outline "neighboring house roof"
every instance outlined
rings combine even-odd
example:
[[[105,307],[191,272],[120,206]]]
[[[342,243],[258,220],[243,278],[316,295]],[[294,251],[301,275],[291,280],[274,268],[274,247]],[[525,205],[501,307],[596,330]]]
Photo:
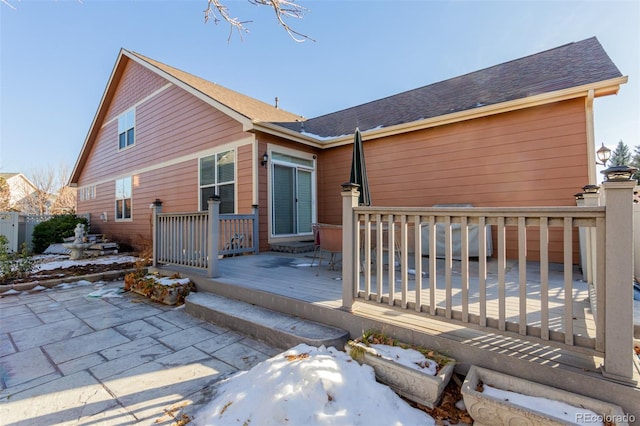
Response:
[[[19,175],[19,173],[10,173],[0,172],[0,177],[4,178],[6,180],[15,176]]]
[[[25,198],[37,190],[36,186],[24,175],[21,173],[16,173],[0,172],[0,177],[4,178],[9,186],[10,192],[10,204],[14,205],[20,203]]]
[[[417,121],[543,94],[618,78],[622,75],[595,37],[578,42],[570,43],[556,48],[419,88],[350,108],[296,123],[272,123],[304,134],[327,138],[353,134],[356,127],[363,131]]]

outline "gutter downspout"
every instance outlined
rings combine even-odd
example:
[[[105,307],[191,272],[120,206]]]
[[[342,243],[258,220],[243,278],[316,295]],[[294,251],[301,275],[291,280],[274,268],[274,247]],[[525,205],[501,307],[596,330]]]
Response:
[[[597,180],[596,174],[595,151],[594,115],[593,108],[595,93],[594,89],[589,89],[585,101],[586,124],[587,148],[588,178],[589,184],[595,185]]]

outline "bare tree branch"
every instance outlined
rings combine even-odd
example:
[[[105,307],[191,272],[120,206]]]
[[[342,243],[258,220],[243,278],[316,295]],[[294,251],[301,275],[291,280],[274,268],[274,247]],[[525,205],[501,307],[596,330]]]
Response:
[[[0,212],[9,211],[11,206],[11,192],[10,187],[8,183],[4,177],[0,177]]]
[[[278,25],[282,26],[292,39],[297,42],[303,42],[307,40],[315,41],[313,38],[292,28],[286,20],[290,18],[295,19],[302,19],[309,9],[302,6],[291,0],[246,0],[251,4],[258,6],[267,6],[273,9]],[[205,23],[212,20],[216,25],[221,22],[226,22],[230,25],[229,32],[228,41],[230,41],[234,32],[237,31],[241,38],[243,33],[248,33],[249,31],[246,25],[253,21],[243,21],[236,17],[231,16],[228,8],[224,3],[231,0],[207,0],[207,7],[204,12]],[[4,4],[15,11],[16,7],[11,4],[9,0],[0,0],[0,3]],[[83,0],[76,0],[81,4]]]
[[[31,172],[30,180],[34,187],[29,193],[27,188],[22,189],[26,196],[20,202],[20,210],[25,213],[30,214],[36,214],[40,215],[48,213],[51,202],[51,195],[54,191],[56,178],[54,169],[50,167],[47,169],[36,169]]]
[[[0,2],[6,5],[11,8],[11,9],[16,10],[16,6],[15,8],[12,4],[10,4],[8,0],[0,0]]]
[[[31,172],[30,180],[33,187],[23,189],[25,196],[19,203],[19,210],[28,214],[56,214],[75,211],[76,195],[76,190],[66,186],[69,174],[69,167],[64,163],[55,168],[51,166],[47,168],[36,169]]]
[[[297,42],[302,42],[306,40],[315,41],[314,39],[292,28],[286,21],[288,18],[301,19],[310,10],[292,1],[288,0],[246,0],[250,3],[256,6],[267,6],[272,8],[274,12],[279,25],[282,26],[292,39]],[[252,21],[242,21],[238,18],[232,18],[227,7],[223,3],[224,0],[207,0],[208,4],[204,12],[206,22],[212,19],[215,24],[225,21],[230,25],[230,31],[228,39],[230,41],[234,31],[237,31],[241,38],[243,33],[248,33],[249,31],[246,25]]]

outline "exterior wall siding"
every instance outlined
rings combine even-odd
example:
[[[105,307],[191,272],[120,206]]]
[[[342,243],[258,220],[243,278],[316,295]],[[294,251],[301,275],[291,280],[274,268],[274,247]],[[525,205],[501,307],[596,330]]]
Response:
[[[588,182],[586,119],[583,98],[526,109],[381,139],[365,141],[364,146],[372,203],[378,206],[429,207],[438,204],[452,204],[469,203],[475,206],[560,206],[575,205],[574,195]],[[330,223],[341,223],[340,185],[348,179],[352,152],[352,146],[343,146],[320,153],[319,221]],[[561,239],[551,233],[551,257],[561,253]],[[531,235],[529,241],[530,256],[536,258],[538,250],[537,236]],[[510,257],[514,256],[513,238],[507,241]]]
[[[237,178],[236,176],[237,213],[242,214],[251,213],[254,202],[253,195],[253,182],[254,162],[258,160],[253,158],[253,149],[252,145],[245,145],[237,148],[236,166]]]
[[[135,103],[148,96],[165,85],[167,81],[158,75],[150,72],[147,69],[131,60],[128,60],[128,65],[124,71],[119,84],[116,90],[116,94],[110,103],[105,120],[107,122],[132,107]]]
[[[268,249],[269,169],[258,165],[262,154],[275,145],[317,154],[317,194],[318,222],[341,223],[341,184],[349,180],[352,146],[348,145],[322,150],[299,144],[271,135],[259,133],[255,136],[242,131],[242,125],[194,96],[130,60],[124,70],[103,122],[96,124],[99,128],[78,180],[78,186],[95,185],[97,198],[90,200],[78,200],[78,213],[92,213],[92,230],[129,244],[150,235],[150,203],[157,198],[163,201],[163,212],[193,211],[199,209],[198,157],[236,146],[236,204],[238,213],[250,212],[253,204],[258,203],[261,250]],[[580,98],[413,132],[365,141],[364,146],[373,204],[379,206],[402,206],[407,207],[467,203],[477,206],[558,206],[575,205],[574,194],[588,182],[587,129],[584,99]],[[115,178],[134,175],[132,221],[114,221]],[[135,145],[118,151],[117,116],[135,105]],[[552,233],[550,254],[561,253],[562,239]],[[538,235],[530,235],[527,246],[533,257],[538,250]],[[508,231],[509,256],[513,255],[512,239]],[[102,212],[107,212],[108,221],[99,220]]]
[[[105,121],[99,131],[78,181],[78,186],[96,185],[96,198],[92,200],[79,200],[77,210],[81,213],[92,213],[92,232],[105,234],[114,241],[140,248],[140,243],[151,236],[151,210],[148,206],[157,198],[163,202],[163,212],[174,212],[194,211],[199,209],[198,158],[225,149],[237,146],[237,180],[238,212],[247,212],[251,210],[252,200],[252,170],[244,170],[251,163],[251,135],[243,132],[240,124],[178,87],[172,86],[160,91],[168,82],[130,60],[110,106]],[[132,221],[115,221],[115,178],[133,175],[132,202]],[[135,131],[135,144],[126,149],[118,151],[117,126],[116,116],[136,104]],[[102,212],[107,212],[107,223],[99,219]]]

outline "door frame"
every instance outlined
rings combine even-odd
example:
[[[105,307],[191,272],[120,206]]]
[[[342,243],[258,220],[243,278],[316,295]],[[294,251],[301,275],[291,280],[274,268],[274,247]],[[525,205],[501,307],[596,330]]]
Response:
[[[280,241],[298,241],[304,238],[312,237],[312,231],[308,232],[283,235],[274,235],[273,220],[275,213],[273,203],[274,188],[273,187],[273,176],[274,164],[288,165],[292,167],[296,167],[296,170],[301,169],[311,171],[311,211],[312,215],[311,222],[313,223],[317,221],[317,157],[315,154],[284,147],[277,145],[268,144],[267,148],[268,160],[267,168],[268,208],[268,238],[269,242]],[[307,161],[311,161],[312,167],[307,167],[302,165],[274,159],[274,153],[287,155]]]

